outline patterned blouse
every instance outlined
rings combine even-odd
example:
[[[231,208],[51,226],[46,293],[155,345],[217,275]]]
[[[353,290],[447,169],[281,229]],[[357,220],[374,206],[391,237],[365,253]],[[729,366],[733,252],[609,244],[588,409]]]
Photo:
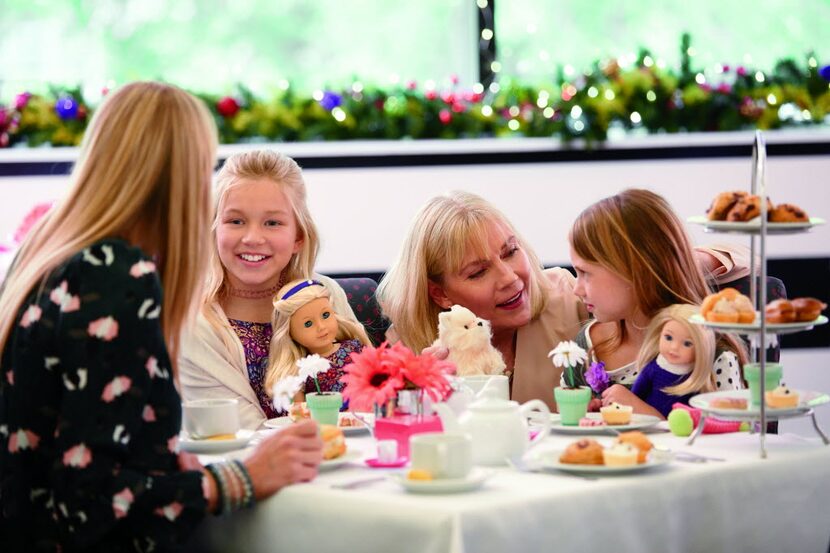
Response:
[[[344,388],[344,384],[340,382],[339,378],[345,374],[343,367],[351,362],[350,354],[362,352],[363,345],[358,339],[348,339],[340,343],[340,347],[332,354],[326,357],[331,366],[327,371],[318,375],[318,380],[321,392],[340,392]],[[304,393],[318,392],[313,379],[308,378],[305,384]],[[344,404],[343,411],[348,406]]]
[[[21,306],[2,356],[0,387],[0,530],[3,551],[62,550],[147,551],[179,547],[207,512],[200,472],[179,470],[176,451],[182,412],[160,323],[162,291],[154,263],[140,250],[117,238],[96,242],[55,269],[47,278],[40,294],[35,288]]]
[[[269,359],[269,350],[272,333],[272,327],[270,323],[260,323],[229,319],[231,325],[242,343],[245,355],[249,381],[267,418],[269,419],[287,414],[277,411],[274,407],[272,398],[267,394],[264,388],[265,377]]]

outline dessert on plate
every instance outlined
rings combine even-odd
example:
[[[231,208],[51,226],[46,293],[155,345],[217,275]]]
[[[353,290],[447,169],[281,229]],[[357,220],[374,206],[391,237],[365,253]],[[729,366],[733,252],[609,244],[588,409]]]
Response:
[[[585,438],[570,444],[560,456],[559,461],[566,464],[604,465],[603,452],[603,448],[596,440]]]
[[[613,401],[610,405],[600,408],[600,412],[605,423],[609,425],[625,425],[630,423],[632,418],[633,406],[623,405]]]
[[[640,450],[630,443],[617,443],[603,450],[603,455],[605,466],[625,466],[637,464]]]
[[[346,451],[346,445],[343,433],[338,427],[331,425],[320,425],[320,433],[324,443],[323,448],[323,460],[330,460],[342,456]]]
[[[799,394],[796,392],[783,385],[781,385],[771,391],[766,391],[765,396],[767,405],[771,408],[794,408],[798,406],[799,398]]]
[[[797,315],[793,303],[786,299],[777,299],[767,304],[765,308],[766,319],[769,323],[778,324],[782,324],[795,322]]]
[[[719,193],[712,202],[706,213],[708,221],[746,222],[760,216],[761,210],[761,198],[757,195],[752,195],[745,191],[738,190]],[[767,198],[767,221],[775,223],[800,223],[809,222],[809,217],[806,212],[797,205],[786,203],[775,205]]]
[[[701,315],[706,320],[710,322],[727,323],[736,323],[747,324],[752,323],[755,319],[756,314],[752,304],[748,297],[742,294],[733,288],[726,288],[718,292],[705,297],[701,307]]]
[[[808,297],[794,298],[791,303],[795,311],[797,321],[808,322],[817,319],[822,311],[827,308],[827,304],[815,298]]]
[[[736,409],[745,410],[748,406],[748,401],[746,398],[728,397],[717,397],[709,400],[709,407],[721,409]]]
[[[616,439],[615,443],[622,444],[630,444],[638,449],[637,463],[645,463],[649,452],[653,447],[652,443],[642,432],[636,431],[622,432]]]

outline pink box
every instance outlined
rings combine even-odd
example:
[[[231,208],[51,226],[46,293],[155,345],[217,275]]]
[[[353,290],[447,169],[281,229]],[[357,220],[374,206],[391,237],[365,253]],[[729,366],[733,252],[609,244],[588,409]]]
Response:
[[[409,458],[409,439],[412,435],[430,432],[439,432],[443,430],[440,419],[437,415],[422,416],[416,415],[397,415],[390,417],[386,417],[375,420],[374,435],[377,440],[390,439],[395,440],[398,444],[398,456]]]

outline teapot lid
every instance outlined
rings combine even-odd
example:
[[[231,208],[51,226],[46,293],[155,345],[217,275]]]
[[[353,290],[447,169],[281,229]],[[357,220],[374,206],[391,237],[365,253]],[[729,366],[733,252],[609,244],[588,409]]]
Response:
[[[467,408],[474,411],[508,411],[518,408],[518,402],[509,400],[500,397],[499,390],[493,387],[485,386],[477,396],[475,400]]]

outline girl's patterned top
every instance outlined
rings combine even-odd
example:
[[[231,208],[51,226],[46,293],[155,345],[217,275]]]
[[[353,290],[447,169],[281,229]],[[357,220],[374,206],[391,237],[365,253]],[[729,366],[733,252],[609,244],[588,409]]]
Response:
[[[272,399],[266,392],[264,388],[265,377],[269,359],[269,350],[272,333],[272,327],[270,323],[260,323],[229,319],[230,324],[242,343],[245,355],[249,381],[267,418],[269,419],[288,414],[284,412],[279,412],[274,408]]]
[[[55,269],[24,301],[2,354],[0,389],[0,526],[4,551],[65,550],[145,551],[171,549],[180,546],[207,512],[200,471],[179,471],[177,454],[181,417],[180,401],[160,324],[162,289],[153,261],[140,250],[116,238],[92,244]]]
[[[349,339],[341,342],[339,348],[332,354],[326,357],[331,366],[328,370],[322,373],[318,374],[318,381],[321,392],[340,392],[344,388],[344,384],[340,382],[339,378],[345,374],[343,367],[351,362],[350,354],[354,352],[357,353],[361,352],[363,348],[363,344],[357,339]],[[312,378],[307,378],[305,385],[304,392],[307,393],[317,392],[317,388]],[[348,406],[344,403],[344,409]]]

